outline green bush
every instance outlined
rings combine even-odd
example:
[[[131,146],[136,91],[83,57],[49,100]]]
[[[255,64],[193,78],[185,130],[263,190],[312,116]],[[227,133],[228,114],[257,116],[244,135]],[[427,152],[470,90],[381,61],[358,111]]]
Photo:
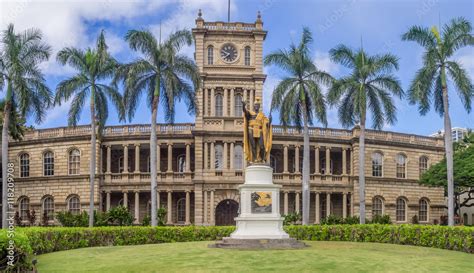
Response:
[[[375,215],[370,222],[370,223],[375,224],[390,224],[392,223],[389,215]]]
[[[167,211],[164,207],[160,207],[157,211],[157,226],[165,226],[165,221],[167,213]],[[150,215],[146,215],[143,219],[142,222],[142,226],[150,226],[151,224],[151,219]]]
[[[56,218],[60,223],[62,226],[67,227],[87,227],[88,225],[88,212],[84,211],[78,214],[72,214],[71,212],[67,211],[62,211],[57,213]]]
[[[107,212],[108,217],[108,221],[107,221],[109,225],[128,226],[132,225],[134,218],[127,208],[123,206],[118,206],[111,209]]]
[[[284,215],[283,214],[284,220],[283,224],[286,225],[294,225],[298,223],[301,219],[301,215],[298,213],[288,213],[290,214]]]
[[[0,232],[0,272],[24,272],[29,271],[33,269],[32,261],[33,253],[32,248],[27,236],[21,232],[14,232],[14,237],[9,237],[7,230],[3,229]],[[8,259],[9,252],[13,259],[13,261]],[[13,245],[10,245],[10,240],[13,240]],[[9,260],[11,263],[9,265]]]
[[[366,242],[388,243],[397,244],[430,247],[474,253],[474,228],[468,227],[450,227],[431,225],[392,225],[368,224],[366,225],[325,225],[303,226],[292,226],[284,227],[290,236],[301,240],[324,241],[343,241]]]

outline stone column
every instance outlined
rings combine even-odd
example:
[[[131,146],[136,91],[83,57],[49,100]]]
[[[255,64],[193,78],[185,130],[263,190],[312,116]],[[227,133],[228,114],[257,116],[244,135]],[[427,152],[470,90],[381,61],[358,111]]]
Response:
[[[294,173],[299,174],[300,172],[300,147],[299,145],[295,145],[295,168]]]
[[[135,144],[135,168],[134,172],[137,173],[141,172],[140,171],[140,144],[138,143],[139,144]]]
[[[227,170],[227,157],[228,151],[227,146],[228,148],[228,143],[226,142],[222,143],[224,144],[224,149],[223,153],[224,153],[222,156],[222,168],[223,170]]]
[[[191,145],[190,143],[186,143],[186,161],[185,165],[186,163],[185,170],[186,172],[190,172],[191,170]]]
[[[326,170],[325,174],[328,175],[332,174],[331,173],[330,162],[330,147],[326,146]]]
[[[135,224],[138,224],[139,222],[139,212],[140,214],[139,207],[139,191],[135,191],[135,201],[134,199],[135,203],[134,210]]]
[[[345,219],[347,216],[347,193],[345,192],[343,192],[343,218]]]
[[[284,173],[288,173],[288,145],[284,145],[283,148],[284,146]]]
[[[173,172],[172,163],[172,155],[173,145],[172,143],[168,143],[168,147],[167,162],[167,171],[168,173],[172,173]]]
[[[167,202],[167,224],[170,225],[173,223],[172,218],[173,209],[172,204],[172,191],[168,191]]]
[[[331,193],[327,193],[326,196],[326,217],[329,217],[331,214],[331,207],[330,209],[331,201]]]
[[[210,108],[211,116],[214,117],[215,115],[215,90],[213,87],[211,90],[211,96],[210,100],[211,104],[210,106],[211,110]]]
[[[315,174],[320,174],[320,157],[319,152],[320,154],[320,150],[319,146],[315,146]]]
[[[347,166],[346,149],[347,148],[343,148],[342,151],[342,175],[346,175],[347,173],[346,166]]]
[[[253,111],[254,107],[255,95],[255,90],[251,90],[253,89],[249,90],[250,94],[250,107]]]
[[[354,194],[352,193],[350,193],[350,216],[354,216]]]
[[[296,213],[300,213],[300,194],[301,193],[297,192],[295,194],[295,211]]]
[[[234,151],[235,147],[234,146],[234,142],[231,142],[230,145],[230,169],[233,170],[234,170]]]
[[[124,155],[123,156],[123,169],[124,167],[123,173],[128,173],[128,146],[129,145],[125,144],[123,146]]]
[[[204,191],[204,223],[205,225],[208,224],[208,201],[209,203],[208,196],[208,191]]]
[[[223,117],[227,117],[228,115],[227,116],[228,110],[228,102],[227,104],[228,98],[228,92],[229,90],[224,88],[223,91]]]
[[[123,191],[123,206],[126,208],[128,208],[128,193],[127,191]]]
[[[284,215],[288,215],[288,191],[285,191],[284,194]]]
[[[209,150],[208,148],[209,144],[208,142],[204,142],[204,168],[205,170],[209,169],[209,165],[208,156]]]
[[[235,117],[235,92],[234,88],[231,88],[230,91],[230,115],[231,117]]]
[[[190,219],[190,191],[186,191],[186,200],[185,217],[185,223],[186,225],[190,225],[191,224]]]
[[[161,206],[160,201],[161,203],[160,198],[160,191],[157,190],[157,211]]]
[[[161,172],[161,144],[159,143],[157,143],[157,148],[156,146],[157,152],[157,172]]]
[[[210,168],[211,170],[215,170],[215,143],[213,142],[211,142],[210,157]]]
[[[214,199],[214,191],[213,189],[210,193],[211,197],[210,195],[210,217],[211,219],[210,218],[211,225],[215,225],[215,216]]]
[[[106,191],[106,211],[109,211],[110,210],[111,200],[111,193],[110,191]]]
[[[107,146],[107,153],[106,157],[107,155],[106,162],[107,160],[106,165],[106,174],[110,174],[111,172],[111,145],[107,145],[106,148]]]
[[[204,94],[203,109],[203,116],[205,117],[209,115],[208,102],[209,101],[208,94],[208,89],[204,88],[203,90]]]
[[[247,89],[244,89],[243,92],[243,99],[248,105],[247,95],[248,97],[247,93],[248,95]],[[252,108],[251,110],[253,110]]]
[[[317,192],[315,194],[315,224],[320,224],[320,194],[321,193]]]

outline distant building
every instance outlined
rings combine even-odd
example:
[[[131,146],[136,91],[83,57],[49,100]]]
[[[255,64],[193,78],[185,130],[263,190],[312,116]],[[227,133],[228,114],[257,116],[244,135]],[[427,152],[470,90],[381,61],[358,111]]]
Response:
[[[468,128],[454,127],[451,129],[453,141],[456,142],[460,141],[461,140],[467,135],[468,131]],[[444,130],[441,130],[436,133],[431,134],[430,136],[433,137],[443,137],[444,135]]]

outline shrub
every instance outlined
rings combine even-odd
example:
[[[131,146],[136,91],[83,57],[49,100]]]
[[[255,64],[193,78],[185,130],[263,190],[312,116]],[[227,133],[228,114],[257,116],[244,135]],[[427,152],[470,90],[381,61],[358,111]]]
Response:
[[[370,221],[370,223],[375,224],[390,224],[392,223],[389,215],[374,215],[372,219],[372,221]]]
[[[419,224],[419,221],[417,215],[414,215],[412,218],[412,224]]]
[[[27,236],[20,232],[15,232],[13,238],[9,238],[8,235],[7,230],[3,229],[0,232],[0,272],[25,272],[29,271],[33,269],[32,261],[33,253],[30,243]],[[14,259],[12,265],[14,266],[9,265],[7,256],[9,252],[13,254]],[[9,241],[13,239],[14,245],[12,250]]]
[[[165,219],[167,214],[167,210],[164,207],[160,207],[157,212],[157,225],[160,226],[165,226]],[[142,221],[142,225],[145,226],[150,226],[151,224],[151,219],[150,215],[146,215],[143,219]]]
[[[67,211],[62,211],[57,213],[56,218],[60,223],[62,226],[69,227],[87,227],[88,225],[88,212],[84,211],[78,214],[72,214],[71,212]]]
[[[298,213],[289,213],[291,214],[283,215],[284,219],[283,225],[294,225],[298,223],[301,219],[301,215]]]
[[[107,221],[109,225],[128,226],[132,225],[134,218],[130,212],[129,213],[128,209],[123,206],[118,206],[111,209],[107,212],[108,217]]]
[[[322,219],[321,220],[321,224],[326,225],[343,224],[344,222],[343,218],[339,216],[334,215],[330,215]]]

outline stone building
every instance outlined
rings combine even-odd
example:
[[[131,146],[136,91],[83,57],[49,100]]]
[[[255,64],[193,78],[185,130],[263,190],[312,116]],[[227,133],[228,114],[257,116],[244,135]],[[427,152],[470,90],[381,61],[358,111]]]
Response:
[[[195,59],[202,77],[202,86],[197,92],[199,111],[194,123],[158,125],[158,147],[149,147],[150,125],[138,125],[109,126],[105,128],[102,139],[97,142],[97,171],[95,198],[97,208],[105,211],[118,205],[125,205],[134,215],[138,224],[150,211],[150,149],[158,149],[158,204],[167,209],[167,224],[225,225],[233,224],[239,206],[238,185],[243,184],[243,170],[245,166],[242,148],[242,99],[252,108],[256,97],[262,97],[262,89],[266,76],[263,72],[262,47],[267,33],[259,15],[255,23],[204,22],[200,13],[193,31],[195,42]],[[40,217],[46,214],[53,220],[55,211],[68,210],[75,213],[88,209],[89,197],[90,126],[79,126],[75,128],[54,128],[29,131],[21,142],[11,142],[9,160],[15,163],[17,209],[24,220],[28,210],[35,210]],[[411,222],[411,218],[416,214],[422,223],[434,223],[444,212],[444,194],[442,188],[429,188],[418,184],[419,175],[432,164],[440,161],[444,154],[443,139],[391,132],[368,130],[366,138],[366,193],[367,215],[369,219],[375,214],[388,214],[395,223]],[[310,128],[310,144],[311,222],[318,223],[328,215],[349,216],[359,214],[358,178],[359,128],[349,130],[317,128]],[[281,210],[283,214],[301,211],[301,181],[303,138],[300,132],[294,128],[285,128],[275,125],[273,129],[274,137],[270,163],[274,170],[274,182],[283,186],[281,193]]]

